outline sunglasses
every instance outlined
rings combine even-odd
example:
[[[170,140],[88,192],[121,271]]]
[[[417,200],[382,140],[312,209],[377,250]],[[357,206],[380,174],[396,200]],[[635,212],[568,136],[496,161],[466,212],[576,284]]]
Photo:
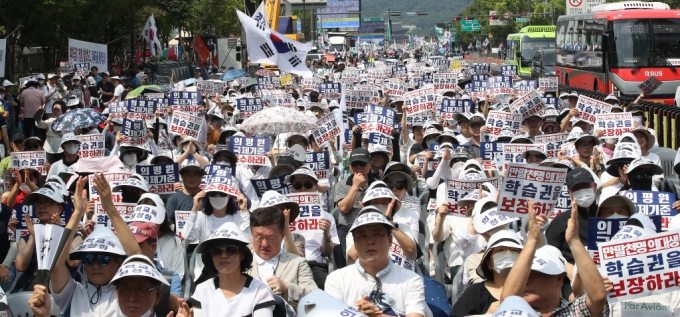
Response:
[[[209,249],[210,254],[213,256],[221,256],[221,255],[226,253],[227,258],[228,257],[232,257],[236,255],[240,249],[236,246],[232,245],[227,245],[229,246],[223,247],[216,246]]]
[[[32,145],[27,145],[26,148],[28,150],[38,150],[40,146],[36,144],[30,144]]]
[[[106,266],[110,261],[112,256],[100,254],[93,254],[89,253],[91,254],[85,254],[82,259],[82,263],[87,266],[91,266],[95,264],[95,258],[97,262],[100,266]]]
[[[310,189],[312,188],[314,184],[310,181],[307,181],[303,183],[299,182],[297,182],[292,185],[294,189],[299,190],[304,186],[305,189]]]
[[[468,160],[465,158],[453,158],[451,161],[454,163],[462,162],[466,162]]]
[[[367,166],[367,163],[363,162],[352,162],[351,165],[351,167],[357,168],[358,166],[359,168]]]
[[[396,190],[402,190],[406,188],[406,185],[402,182],[387,182],[386,184],[389,189],[391,190],[396,188]]]
[[[210,197],[227,197],[227,195],[226,193],[218,192],[211,192],[206,194]]]

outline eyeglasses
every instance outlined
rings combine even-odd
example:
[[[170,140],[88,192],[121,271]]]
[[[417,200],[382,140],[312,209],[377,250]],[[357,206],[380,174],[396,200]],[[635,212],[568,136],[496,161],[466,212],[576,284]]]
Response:
[[[35,203],[36,207],[40,207],[42,206],[47,207],[51,206],[54,202],[54,201],[48,199],[46,200],[40,200]]]
[[[156,288],[153,287],[148,289],[138,288],[133,289],[131,288],[124,287],[122,288],[117,288],[119,296],[126,297],[139,297],[147,295],[156,289]]]
[[[363,162],[352,162],[351,165],[351,167],[357,168],[361,168],[367,166],[367,163]]]
[[[89,253],[91,254],[85,254],[82,259],[82,263],[87,266],[91,266],[95,264],[95,258],[97,262],[100,266],[106,266],[110,261],[112,256],[100,254],[93,254]]]
[[[223,247],[216,246],[209,249],[210,254],[213,256],[221,256],[221,255],[226,253],[227,258],[228,257],[232,257],[236,255],[240,249],[236,246],[232,245],[227,245],[229,246]]]
[[[380,307],[380,301],[382,290],[382,284],[379,278],[375,277],[376,283],[368,299],[369,301],[373,303],[378,307]]]
[[[406,188],[406,185],[402,182],[386,182],[387,187],[391,190],[396,188],[396,190],[402,190]]]
[[[218,192],[210,192],[206,194],[210,197],[227,197],[227,195],[226,193]]]
[[[311,189],[314,185],[311,181],[307,181],[303,183],[299,182],[293,183],[293,185],[292,185],[294,189],[299,190],[304,186],[305,189]]]

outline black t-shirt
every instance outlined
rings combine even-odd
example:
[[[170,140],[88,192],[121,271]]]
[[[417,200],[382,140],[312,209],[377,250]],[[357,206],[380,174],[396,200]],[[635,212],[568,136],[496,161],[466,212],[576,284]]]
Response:
[[[416,143],[412,145],[412,146],[409,153],[409,157],[416,154],[420,153],[425,150],[424,149],[421,143]]]
[[[459,299],[457,300],[450,313],[450,317],[460,317],[472,315],[481,315],[486,313],[492,303],[498,301],[488,290],[485,286],[483,282],[470,285],[463,293]]]
[[[548,227],[545,232],[547,243],[559,249],[568,263],[575,263],[571,249],[566,240],[565,235],[568,221],[571,217],[571,211],[566,211],[555,217]],[[598,207],[594,201],[593,204],[589,207],[591,211],[590,214],[585,208],[578,206],[579,236],[582,244],[587,246],[588,240],[588,218],[595,217]]]
[[[100,89],[104,92],[110,93],[114,93],[115,87],[111,82],[106,82],[106,83],[102,81],[96,85],[98,90]],[[108,102],[114,97],[112,96],[102,95],[101,98],[103,102]]]

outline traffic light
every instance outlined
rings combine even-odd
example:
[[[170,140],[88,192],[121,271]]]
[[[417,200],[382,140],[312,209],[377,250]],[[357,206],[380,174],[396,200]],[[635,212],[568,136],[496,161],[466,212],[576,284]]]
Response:
[[[466,16],[464,18],[466,21],[470,19],[468,18],[470,17]]]
[[[457,21],[457,17],[453,17],[453,22],[456,22]]]

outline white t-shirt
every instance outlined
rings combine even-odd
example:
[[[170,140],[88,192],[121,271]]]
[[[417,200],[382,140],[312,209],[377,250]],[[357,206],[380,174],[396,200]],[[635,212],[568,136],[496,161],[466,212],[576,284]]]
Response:
[[[272,292],[268,285],[248,275],[245,285],[239,294],[229,299],[225,298],[219,286],[219,277],[216,277],[197,285],[194,293],[188,301],[190,304],[194,305],[194,316],[209,316],[213,317],[218,316],[227,316],[231,317],[242,316],[272,316],[274,308],[275,302]],[[200,305],[200,309],[196,308]]]
[[[160,260],[164,268],[175,271],[180,277],[180,279],[183,279],[185,274],[184,265],[185,249],[180,238],[176,235],[167,234],[158,239],[158,251],[160,254]]]
[[[302,235],[305,239],[305,257],[307,261],[323,262],[323,257],[321,249],[323,237],[323,230],[315,233],[311,233],[307,231],[303,231]],[[329,213],[323,210],[323,217],[327,219],[331,222],[330,230],[331,240],[335,246],[336,245],[340,244],[337,232],[335,218]]]
[[[426,316],[426,306],[423,279],[414,272],[388,262],[388,266],[376,275],[381,282],[380,307],[384,314],[403,316],[414,313]],[[347,304],[354,307],[357,301],[366,296],[371,297],[376,285],[376,278],[366,274],[359,261],[354,264],[332,272],[326,277],[325,292]]]
[[[443,226],[445,240],[444,241],[444,252],[445,256],[448,260],[448,267],[452,267],[458,265],[463,265],[463,260],[461,254],[461,248],[458,243],[461,241],[460,232],[467,232],[468,221],[464,218],[450,215],[445,218]],[[442,205],[446,199],[446,183],[444,182],[438,186],[436,205],[438,207]],[[433,229],[434,231],[436,212],[432,212],[427,219],[428,223],[428,227]],[[433,239],[433,235],[430,235],[430,243],[434,243]]]
[[[115,87],[114,92],[114,96],[117,97],[117,101],[122,101],[121,98],[121,96],[124,91],[125,90],[123,85],[119,84],[119,85]]]
[[[52,295],[62,314],[71,306],[71,316],[115,317],[122,316],[116,297],[115,290],[113,285],[106,285],[99,288],[100,292],[98,301],[94,304],[90,304],[90,298],[97,299],[97,287],[88,283],[87,287],[70,278],[61,293],[57,294],[52,291]]]

